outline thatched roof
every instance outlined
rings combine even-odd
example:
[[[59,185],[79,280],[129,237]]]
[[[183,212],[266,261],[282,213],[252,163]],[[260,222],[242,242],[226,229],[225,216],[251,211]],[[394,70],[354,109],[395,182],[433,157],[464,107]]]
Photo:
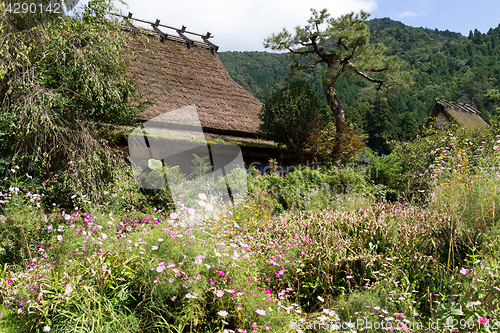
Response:
[[[155,103],[142,114],[142,120],[148,120],[156,117],[166,112],[172,111],[188,105],[196,105],[201,124],[205,132],[246,137],[255,137],[259,124],[258,114],[262,107],[261,103],[247,91],[232,80],[216,53],[206,48],[195,46],[187,47],[186,43],[170,40],[160,41],[154,33],[146,33],[142,30],[134,33],[129,31],[133,39],[128,43],[138,59],[131,63],[129,75],[133,76],[149,99]]]
[[[464,104],[440,99],[436,99],[436,104],[432,110],[431,117],[437,118],[438,122],[444,124],[452,122],[455,122],[460,125],[467,129],[471,129],[488,126],[488,125],[480,116],[480,112],[472,106],[468,104]]]

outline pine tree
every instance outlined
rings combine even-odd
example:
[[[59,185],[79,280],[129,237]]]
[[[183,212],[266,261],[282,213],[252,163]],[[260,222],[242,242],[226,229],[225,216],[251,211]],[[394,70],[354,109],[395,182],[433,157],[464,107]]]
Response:
[[[390,108],[386,97],[384,96],[378,95],[376,100],[375,107],[372,109],[367,118],[367,126],[369,137],[368,146],[374,150],[382,154],[389,154],[391,149],[388,141],[394,139],[397,121],[395,121],[394,114]]]
[[[418,126],[416,121],[412,114],[413,113],[408,112],[406,113],[405,113],[401,120],[399,127],[400,131],[400,140],[404,141],[408,141],[414,138],[418,131]]]
[[[347,132],[344,109],[337,96],[337,84],[341,78],[355,76],[369,82],[376,84],[378,90],[404,86],[409,82],[409,77],[403,72],[389,76],[382,73],[396,71],[401,65],[399,59],[395,56],[385,56],[386,48],[381,44],[370,44],[370,32],[366,22],[370,14],[363,11],[344,15],[339,18],[331,18],[326,9],[319,11],[311,9],[312,15],[305,27],[296,27],[294,36],[285,29],[281,32],[273,35],[265,40],[265,47],[269,47],[275,50],[289,50],[292,56],[292,68],[297,71],[315,68],[319,65],[326,65],[323,80],[323,88],[326,99],[334,117],[337,132]]]

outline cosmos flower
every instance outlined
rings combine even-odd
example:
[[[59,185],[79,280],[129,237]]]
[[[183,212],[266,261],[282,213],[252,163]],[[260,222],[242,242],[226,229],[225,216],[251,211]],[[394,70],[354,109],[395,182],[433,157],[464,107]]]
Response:
[[[261,309],[259,309],[255,311],[256,313],[262,316],[265,316],[266,314],[265,310]]]

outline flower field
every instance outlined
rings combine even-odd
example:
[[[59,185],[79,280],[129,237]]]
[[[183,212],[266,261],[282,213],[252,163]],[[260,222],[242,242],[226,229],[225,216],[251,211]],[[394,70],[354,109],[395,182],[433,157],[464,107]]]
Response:
[[[378,159],[379,177],[395,178],[405,186],[395,187],[393,182],[373,182],[374,175],[350,169],[324,171],[300,169],[284,178],[271,174],[248,177],[250,196],[235,207],[225,207],[217,214],[211,197],[199,192],[197,204],[174,213],[169,202],[154,201],[136,189],[131,177],[119,177],[101,194],[102,200],[94,202],[83,191],[54,201],[54,192],[34,191],[33,176],[14,165],[9,169],[0,194],[1,227],[0,330],[6,332],[323,332],[327,331],[494,332],[500,319],[499,212],[500,165],[497,154],[499,138],[490,132],[474,139],[459,133],[445,133],[429,141],[428,137],[400,151],[401,168],[382,169]],[[363,191],[336,193],[310,189],[321,183],[338,182],[347,179]],[[389,201],[380,196],[380,189],[392,187],[400,194],[398,200]],[[187,215],[189,224],[179,223],[179,214]],[[45,182],[45,186],[59,179],[58,174]],[[198,219],[211,213],[210,219]]]

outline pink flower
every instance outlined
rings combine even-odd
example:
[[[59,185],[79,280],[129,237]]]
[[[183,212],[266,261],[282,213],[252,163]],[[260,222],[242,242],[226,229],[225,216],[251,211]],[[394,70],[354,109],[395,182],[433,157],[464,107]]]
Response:
[[[485,317],[481,317],[479,320],[479,325],[485,325],[488,321],[489,320]]]
[[[62,34],[65,34],[67,32],[64,30],[62,30]]]

